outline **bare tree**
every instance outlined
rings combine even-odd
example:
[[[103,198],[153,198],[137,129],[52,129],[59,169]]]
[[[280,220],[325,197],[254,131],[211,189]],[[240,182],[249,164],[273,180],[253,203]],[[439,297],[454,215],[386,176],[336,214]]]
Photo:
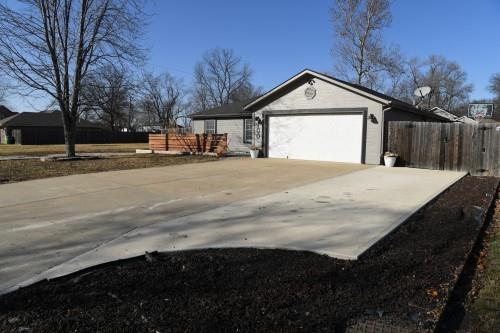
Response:
[[[129,100],[132,87],[132,82],[126,75],[124,70],[111,65],[103,66],[98,72],[93,73],[86,78],[82,85],[82,103],[87,113],[92,112],[95,117],[106,125],[113,132],[118,130],[127,126],[129,115],[130,102]]]
[[[413,99],[413,92],[417,87],[424,86],[430,86],[432,90],[432,94],[429,102],[431,107],[436,106],[448,110],[453,110],[457,108],[468,100],[473,88],[472,84],[467,83],[467,74],[456,62],[448,60],[443,55],[432,55],[427,59],[422,61],[416,58],[410,60],[407,64],[406,77],[406,81],[402,83],[404,88],[401,92],[403,96],[397,96],[409,100]]]
[[[233,50],[217,48],[204,53],[202,61],[195,65],[194,84],[194,102],[196,110],[203,110],[228,104],[237,101],[244,101],[253,97],[261,91],[254,88],[250,81],[252,73],[248,64],[243,64],[241,58],[235,54]]]
[[[146,74],[143,81],[144,90],[141,103],[144,111],[149,117],[151,124],[158,124],[162,129],[166,129],[176,125],[177,121],[182,115],[184,111],[183,102],[185,95],[185,89],[182,81],[168,73],[164,73],[156,76],[152,74]]]
[[[126,111],[126,127],[128,132],[136,132],[141,125],[143,125],[141,114],[141,110],[138,104],[138,100],[136,98],[135,94],[129,92],[128,99],[128,103]]]
[[[5,103],[6,101],[7,94],[8,90],[8,86],[3,77],[0,76],[0,104]]]
[[[488,89],[489,87],[490,92],[494,94],[496,99],[499,100],[500,100],[500,73],[496,73],[491,76],[489,83],[490,83]]]
[[[383,45],[382,30],[390,25],[392,18],[390,10],[390,0],[336,0],[332,9],[332,18],[336,39],[332,51],[335,61],[335,69],[338,75],[349,81],[372,88],[379,88],[383,83],[385,74],[400,59],[393,54],[399,52],[398,48],[387,52],[388,47]]]
[[[82,81],[103,64],[136,61],[143,55],[137,43],[144,25],[143,1],[139,0],[24,0],[19,2],[19,6],[9,6],[4,3],[0,4],[0,69],[25,87],[27,93],[39,91],[55,99],[62,113],[67,156],[75,156],[75,138],[76,124],[81,112],[80,103]]]

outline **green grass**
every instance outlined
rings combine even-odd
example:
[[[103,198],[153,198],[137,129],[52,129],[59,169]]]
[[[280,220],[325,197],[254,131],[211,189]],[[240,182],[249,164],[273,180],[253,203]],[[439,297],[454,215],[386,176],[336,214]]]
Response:
[[[473,312],[477,314],[481,319],[481,332],[500,332],[500,200],[498,197],[496,203],[496,208],[492,223],[493,231],[492,236],[487,245],[486,250],[485,270],[482,279],[482,288],[472,307]]]
[[[205,156],[188,156],[154,155],[131,155],[111,157],[93,160],[55,161],[51,161],[43,162],[38,159],[0,161],[0,184],[29,180],[62,176],[97,172],[165,166],[192,163],[206,162],[217,160],[217,157]]]
[[[37,155],[62,154],[65,152],[64,145],[14,145],[0,144],[0,156],[21,155]],[[148,149],[148,143],[128,143],[126,144],[77,144],[76,149],[77,153],[95,153],[118,152],[135,152],[136,149]]]

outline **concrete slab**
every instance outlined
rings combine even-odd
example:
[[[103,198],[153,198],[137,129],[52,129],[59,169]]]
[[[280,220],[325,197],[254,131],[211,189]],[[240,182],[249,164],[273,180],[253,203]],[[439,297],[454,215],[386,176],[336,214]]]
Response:
[[[210,210],[234,202],[258,197],[368,168],[362,165],[317,162],[273,160],[227,159],[223,161],[155,168],[118,171],[46,179],[10,184],[0,185],[0,224],[2,228],[0,235],[0,290],[5,290],[99,246],[137,228]]]
[[[15,285],[9,289],[35,282],[43,278],[51,278],[67,274],[96,264],[139,255],[147,251],[172,251],[213,247],[247,247],[301,249],[345,259],[355,259],[429,201],[466,174],[465,173],[396,168],[374,167],[259,197],[234,202],[201,211],[171,218],[164,218],[159,205],[161,219],[146,226],[136,228],[89,251]]]

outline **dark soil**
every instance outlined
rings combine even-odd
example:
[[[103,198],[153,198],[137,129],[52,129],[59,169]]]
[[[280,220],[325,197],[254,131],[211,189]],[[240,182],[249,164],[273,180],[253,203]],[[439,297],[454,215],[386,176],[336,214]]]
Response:
[[[343,332],[351,325],[382,321],[412,331],[433,330],[484,222],[484,216],[478,221],[474,216],[471,206],[476,205],[487,211],[498,187],[498,178],[466,177],[412,217],[403,225],[368,251],[359,261],[344,261],[308,252],[277,250],[239,249],[218,249],[155,254],[101,266],[54,280],[42,282],[0,297],[0,332],[32,331],[37,332],[328,332]]]

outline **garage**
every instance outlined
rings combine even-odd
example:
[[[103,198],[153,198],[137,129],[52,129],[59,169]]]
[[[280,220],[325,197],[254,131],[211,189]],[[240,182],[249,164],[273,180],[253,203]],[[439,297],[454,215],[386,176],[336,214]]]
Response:
[[[362,163],[363,131],[363,113],[346,114],[321,114],[268,116],[268,157],[276,158],[331,161],[335,162]]]
[[[383,159],[388,123],[392,121],[411,121],[415,122],[436,121],[448,121],[445,118],[374,90],[321,73],[306,69],[244,105],[243,112],[252,116],[252,142],[253,150],[260,150],[260,157],[355,163],[378,165]]]

